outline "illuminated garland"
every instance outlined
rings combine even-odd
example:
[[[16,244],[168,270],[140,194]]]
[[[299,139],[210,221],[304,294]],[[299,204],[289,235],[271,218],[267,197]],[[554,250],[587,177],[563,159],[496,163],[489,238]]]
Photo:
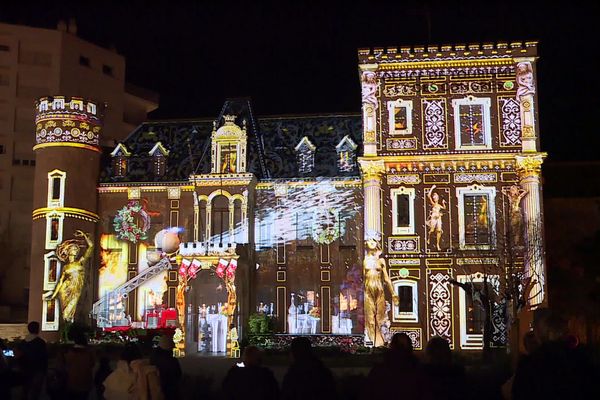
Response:
[[[312,236],[313,239],[316,243],[325,245],[330,244],[336,240],[340,235],[340,229],[339,216],[333,208],[317,211],[313,219]]]
[[[113,225],[119,239],[126,240],[135,243],[140,240],[143,240],[147,238],[146,234],[150,227],[150,217],[142,204],[138,201],[130,201],[127,205],[120,210],[118,212],[114,219]],[[141,225],[136,224],[136,217],[140,218]]]

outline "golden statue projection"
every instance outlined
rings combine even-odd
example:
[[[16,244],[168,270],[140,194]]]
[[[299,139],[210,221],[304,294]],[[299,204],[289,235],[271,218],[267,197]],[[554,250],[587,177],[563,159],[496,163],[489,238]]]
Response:
[[[381,328],[388,320],[386,309],[386,305],[384,285],[386,286],[392,295],[394,305],[399,305],[399,298],[395,293],[389,276],[387,272],[386,264],[384,259],[380,258],[382,252],[377,241],[372,239],[366,241],[366,252],[363,264],[364,270],[364,284],[365,290],[364,297],[365,327],[368,338],[375,347],[384,346],[385,342]]]
[[[501,192],[508,198],[510,210],[509,216],[510,226],[510,235],[512,236],[513,240],[512,244],[516,246],[521,245],[521,237],[523,229],[523,220],[520,203],[523,198],[528,192],[513,184],[510,188],[504,187]]]
[[[427,194],[431,207],[428,220],[427,218],[426,224],[429,228],[426,242],[429,246],[430,242],[431,236],[434,232],[436,235],[436,247],[438,251],[441,251],[440,243],[443,230],[442,225],[443,227],[442,218],[443,214],[442,210],[446,210],[446,203],[445,199],[442,199],[442,203],[440,205],[440,199],[438,193],[433,190],[437,187],[433,185]]]
[[[70,239],[65,241],[58,245],[55,252],[63,266],[60,278],[54,290],[44,293],[43,298],[50,301],[58,296],[64,322],[65,321],[71,322],[74,320],[76,308],[82,292],[85,280],[85,264],[89,259],[93,250],[93,242],[89,235],[78,229],[74,235],[75,239]],[[81,237],[88,247],[79,259],[78,257],[83,246],[82,242]]]

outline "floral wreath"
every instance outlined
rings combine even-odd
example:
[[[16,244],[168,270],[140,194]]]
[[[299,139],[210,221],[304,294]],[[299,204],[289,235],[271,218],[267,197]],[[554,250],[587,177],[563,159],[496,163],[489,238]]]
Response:
[[[135,243],[140,240],[143,240],[147,238],[147,233],[150,227],[150,216],[143,205],[138,201],[130,201],[127,205],[118,211],[114,219],[113,225],[119,239],[126,240]],[[136,224],[136,217],[140,217],[140,225]]]
[[[319,244],[330,244],[340,236],[340,226],[339,215],[334,208],[329,208],[327,209],[322,209],[316,212],[313,220],[312,233],[312,237],[315,242]],[[324,226],[322,219],[325,218],[331,218],[331,224]]]

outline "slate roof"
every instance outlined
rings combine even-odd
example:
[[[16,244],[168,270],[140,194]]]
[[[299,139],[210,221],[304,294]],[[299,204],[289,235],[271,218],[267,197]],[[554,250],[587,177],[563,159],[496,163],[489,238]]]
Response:
[[[295,147],[305,135],[316,147],[314,170],[308,176],[359,176],[358,166],[351,172],[339,172],[338,167],[338,158],[336,147],[347,134],[358,146],[356,152],[357,156],[362,154],[362,123],[360,115],[324,115],[290,116],[254,118],[249,100],[228,100],[219,114],[217,127],[223,124],[223,115],[232,114],[237,116],[236,123],[241,126],[244,118],[247,122],[248,136],[247,152],[248,156],[248,171],[254,173],[260,180],[269,179],[306,177],[298,174],[298,168]],[[141,124],[122,142],[130,153],[128,171],[126,177],[118,178],[113,176],[110,152],[115,148],[105,149],[100,179],[101,183],[122,182],[164,182],[187,181],[191,173],[210,173],[210,140],[214,121],[205,119],[191,120],[152,121]],[[153,172],[153,159],[148,153],[159,141],[169,152],[166,173],[162,176],[155,176]]]

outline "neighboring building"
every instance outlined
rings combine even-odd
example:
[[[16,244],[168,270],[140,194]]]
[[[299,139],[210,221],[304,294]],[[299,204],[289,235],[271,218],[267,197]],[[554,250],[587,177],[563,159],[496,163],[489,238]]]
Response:
[[[480,350],[485,342],[498,346],[506,345],[507,297],[506,269],[522,284],[527,276],[534,279],[525,301],[530,310],[546,304],[545,269],[540,231],[541,213],[539,170],[545,154],[540,152],[535,113],[535,42],[493,45],[364,50],[359,51],[363,114],[255,118],[249,100],[228,100],[216,120],[147,121],[114,147],[102,150],[99,144],[101,110],[92,102],[75,98],[42,98],[37,104],[37,155],[33,233],[30,319],[40,319],[47,336],[60,329],[60,309],[71,319],[75,303],[80,319],[92,313],[99,326],[110,329],[178,323],[184,331],[188,351],[223,351],[235,348],[235,331],[244,334],[251,313],[274,317],[276,333],[309,335],[326,342],[349,338],[356,343],[381,346],[393,332],[406,332],[420,350],[431,336],[445,336],[456,350]],[[85,288],[78,274],[60,270],[79,271],[94,247],[90,271],[97,271]],[[79,159],[77,169],[65,159]],[[90,180],[100,168],[100,182]],[[78,230],[91,234],[89,244]],[[89,187],[97,187],[97,202]]]
[[[97,102],[110,104],[105,116],[105,129],[102,139],[104,144],[111,144],[122,139],[139,124],[146,120],[147,113],[157,108],[158,95],[138,89],[125,82],[125,58],[115,52],[87,42],[76,36],[76,26],[72,21],[68,28],[61,22],[57,30],[37,28],[0,23],[0,233],[3,246],[11,249],[11,255],[0,269],[0,306],[8,306],[16,315],[6,316],[8,307],[0,307],[0,319],[25,319],[26,314],[19,311],[25,308],[27,300],[31,230],[29,224],[32,207],[35,155],[32,149],[35,143],[31,134],[34,123],[34,103],[39,97],[64,93],[93,99]]]

